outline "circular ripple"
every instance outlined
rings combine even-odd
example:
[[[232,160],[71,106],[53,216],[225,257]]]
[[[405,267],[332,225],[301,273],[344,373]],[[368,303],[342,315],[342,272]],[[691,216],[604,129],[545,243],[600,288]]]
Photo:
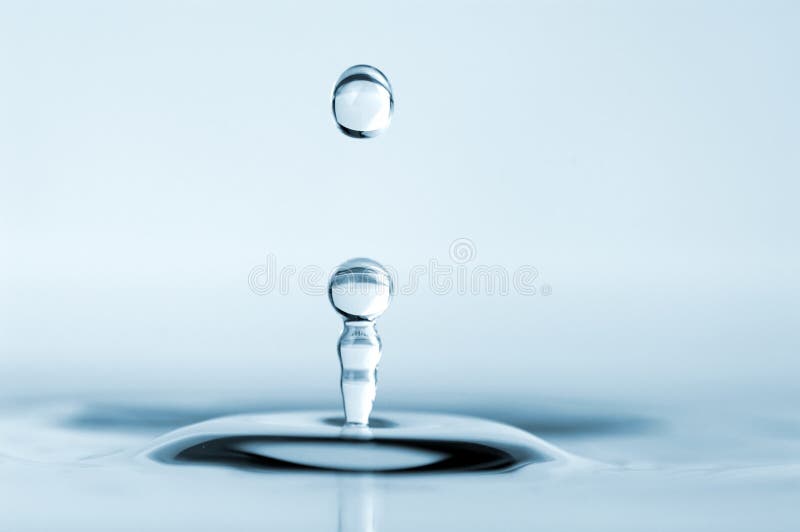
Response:
[[[392,413],[368,429],[353,429],[336,423],[336,416],[323,412],[297,412],[290,413],[234,416],[219,418],[196,424],[165,435],[145,451],[145,455],[154,460],[169,464],[212,464],[222,466],[263,470],[392,473],[510,471],[527,465],[565,459],[566,453],[530,434],[510,426],[482,419],[459,416],[407,413]]]

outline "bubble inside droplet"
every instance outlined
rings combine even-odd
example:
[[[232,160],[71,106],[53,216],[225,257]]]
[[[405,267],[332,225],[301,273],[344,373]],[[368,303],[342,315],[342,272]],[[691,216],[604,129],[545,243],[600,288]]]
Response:
[[[345,70],[339,78],[333,90],[332,101],[333,114],[337,124],[342,132],[351,137],[358,138],[367,138],[376,136],[389,127],[392,117],[394,104],[391,86],[386,76],[377,68],[367,65],[356,65]]]

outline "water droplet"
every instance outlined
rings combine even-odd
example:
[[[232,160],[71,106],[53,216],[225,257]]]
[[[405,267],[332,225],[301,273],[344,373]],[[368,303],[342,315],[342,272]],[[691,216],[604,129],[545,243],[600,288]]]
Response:
[[[389,127],[392,116],[394,104],[392,89],[388,79],[381,71],[374,67],[367,65],[355,65],[344,71],[336,83],[333,91],[332,100],[333,114],[337,124],[342,132],[351,137],[358,138],[368,138],[376,136]]]
[[[345,318],[351,320],[374,320],[386,311],[390,303],[393,289],[392,280],[387,270],[379,263],[373,260],[365,258],[354,258],[345,262],[338,267],[330,279],[328,292],[330,301],[334,308]]]

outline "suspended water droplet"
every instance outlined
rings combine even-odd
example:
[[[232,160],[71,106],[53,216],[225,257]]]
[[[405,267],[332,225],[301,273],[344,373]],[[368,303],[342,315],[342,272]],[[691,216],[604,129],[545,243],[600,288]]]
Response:
[[[374,67],[367,65],[355,65],[344,71],[337,81],[333,91],[332,100],[333,114],[337,124],[342,132],[351,137],[358,138],[368,138],[376,136],[389,127],[392,118],[394,103],[392,89],[388,79],[381,71]]]
[[[351,320],[374,320],[386,311],[390,303],[393,289],[391,275],[379,262],[366,258],[354,258],[345,262],[338,267],[330,279],[328,291],[331,304],[345,318]]]

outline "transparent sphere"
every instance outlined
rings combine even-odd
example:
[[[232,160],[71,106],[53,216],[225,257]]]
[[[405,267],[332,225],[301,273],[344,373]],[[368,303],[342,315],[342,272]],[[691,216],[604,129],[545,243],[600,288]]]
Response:
[[[355,258],[347,261],[338,267],[329,281],[328,293],[330,301],[335,310],[347,319],[354,320],[374,320],[386,311],[391,301],[393,286],[391,277],[386,269],[379,263],[373,260],[365,258]]]
[[[358,138],[364,138],[373,137],[379,134],[389,126],[394,108],[392,89],[387,77],[377,68],[367,65],[356,65],[347,69],[339,78],[333,90],[332,101],[333,114],[337,124],[342,132],[351,137]]]

